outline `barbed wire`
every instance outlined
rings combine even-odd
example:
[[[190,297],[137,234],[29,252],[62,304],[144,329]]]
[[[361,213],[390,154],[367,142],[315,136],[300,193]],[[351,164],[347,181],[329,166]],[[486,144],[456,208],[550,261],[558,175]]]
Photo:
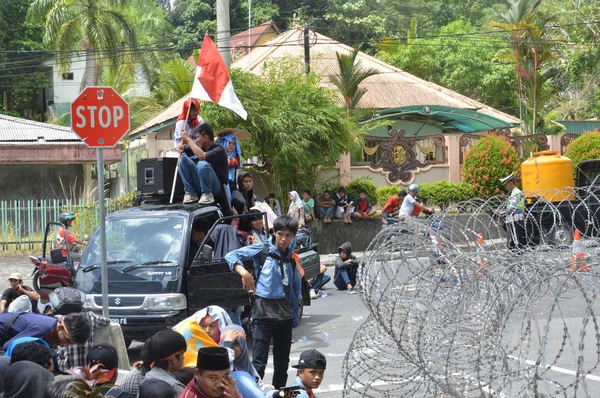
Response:
[[[439,217],[403,221],[382,228],[365,253],[363,266],[359,274],[361,295],[370,315],[356,333],[344,362],[343,371],[345,382],[344,397],[578,397],[594,397],[600,377],[600,327],[595,313],[600,292],[600,274],[594,271],[599,262],[600,245],[597,215],[600,203],[593,188],[580,189],[576,200],[572,192],[558,191],[527,205],[521,223],[526,234],[522,245],[509,248],[506,231],[512,232],[510,223],[496,211],[506,203],[506,197],[467,201],[446,209]],[[582,233],[582,241],[572,239],[575,227]]]

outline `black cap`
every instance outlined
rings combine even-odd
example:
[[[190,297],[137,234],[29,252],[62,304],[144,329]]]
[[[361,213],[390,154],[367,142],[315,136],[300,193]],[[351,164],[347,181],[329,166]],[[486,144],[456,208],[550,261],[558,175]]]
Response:
[[[326,369],[326,359],[324,355],[315,349],[311,349],[301,353],[298,364],[291,367],[301,369],[305,368],[316,369]]]
[[[202,370],[209,370],[218,371],[225,370],[230,368],[230,364],[228,352],[226,348],[220,347],[203,347],[198,350],[197,365],[197,369]]]
[[[105,370],[110,370],[118,367],[118,357],[117,350],[112,345],[106,344],[100,344],[91,347],[88,352],[86,358],[86,363],[92,366],[98,364],[102,364]]]

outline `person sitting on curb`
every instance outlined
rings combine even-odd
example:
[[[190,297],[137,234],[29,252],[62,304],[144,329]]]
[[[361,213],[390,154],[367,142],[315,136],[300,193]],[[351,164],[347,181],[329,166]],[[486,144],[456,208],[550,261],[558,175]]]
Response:
[[[209,124],[205,123],[194,129],[197,139],[195,140],[186,132],[182,132],[181,138],[183,144],[188,145],[193,155],[182,153],[180,161],[179,174],[182,179],[185,194],[183,202],[185,204],[194,202],[198,200],[197,192],[203,192],[198,204],[211,204],[215,202],[214,195],[221,193],[223,185],[228,183],[228,162],[227,155],[224,148],[214,142],[214,133],[212,128]],[[179,146],[180,152],[185,151]]]
[[[362,219],[364,220],[369,219],[376,214],[376,210],[372,209],[372,207],[370,199],[367,195],[365,190],[361,189],[359,192],[359,196],[355,203],[355,212],[351,215],[357,219]]]
[[[179,398],[237,398],[241,397],[236,387],[236,382],[232,377],[230,373],[230,364],[229,355],[227,349],[222,347],[203,347],[198,352],[198,359],[194,373],[194,377],[187,385]]]
[[[16,311],[11,311],[11,304],[17,299],[22,296],[27,297],[31,305],[31,311],[27,312],[39,313],[38,306],[38,301],[40,297],[32,288],[24,285],[21,274],[16,272],[11,274],[8,279],[11,288],[7,288],[2,294],[0,304],[0,312],[18,312]]]
[[[319,214],[319,218],[326,223],[332,222],[332,218],[334,217],[334,213],[336,209],[336,204],[335,200],[331,198],[331,193],[329,190],[325,190],[322,197],[318,200]]]
[[[323,381],[327,363],[324,355],[315,349],[313,349],[302,352],[299,358],[298,364],[291,367],[298,369],[296,378],[289,386],[285,386],[287,391],[275,391],[269,396],[274,398],[278,397],[285,398],[291,397],[302,398],[317,398],[312,390],[318,389]],[[297,390],[292,388],[297,386]]]
[[[355,288],[358,269],[358,263],[355,256],[352,255],[352,244],[348,241],[341,245],[338,249],[339,254],[336,259],[335,266],[334,283],[338,290],[346,290],[350,294],[355,294],[356,292]]]
[[[305,220],[307,221],[314,220],[316,219],[314,207],[315,207],[315,203],[311,196],[312,195],[310,190],[307,189],[303,191],[302,201],[304,205],[305,216]]]
[[[0,344],[2,344],[2,348],[5,352],[9,345],[15,340],[22,337],[37,337],[41,338],[52,347],[61,346],[68,346],[72,344],[82,344],[86,342],[91,333],[91,327],[84,314],[78,313],[74,313],[60,318],[43,315],[27,313],[4,313],[0,315]]]
[[[334,199],[336,203],[336,210],[335,217],[338,219],[343,219],[345,224],[352,224],[351,216],[354,212],[354,204],[353,200],[349,198],[346,189],[340,186]]]

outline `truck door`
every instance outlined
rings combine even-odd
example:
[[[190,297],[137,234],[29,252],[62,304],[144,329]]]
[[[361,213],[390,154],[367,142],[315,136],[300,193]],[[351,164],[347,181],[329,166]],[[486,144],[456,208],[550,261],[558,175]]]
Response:
[[[187,272],[187,301],[190,314],[209,305],[217,305],[227,309],[250,304],[250,298],[248,294],[242,287],[241,277],[236,273],[232,272],[224,259],[225,254],[246,245],[245,241],[235,228],[230,225],[233,220],[245,217],[241,215],[221,218],[209,229],[203,241],[199,246]],[[253,261],[249,260],[243,264],[251,273]],[[205,229],[206,225],[200,227]]]

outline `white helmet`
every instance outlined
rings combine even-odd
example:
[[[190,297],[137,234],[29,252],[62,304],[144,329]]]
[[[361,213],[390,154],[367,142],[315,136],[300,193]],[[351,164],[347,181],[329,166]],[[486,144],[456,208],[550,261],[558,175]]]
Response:
[[[413,191],[418,192],[419,190],[420,189],[418,184],[414,183],[409,186],[409,191]]]

